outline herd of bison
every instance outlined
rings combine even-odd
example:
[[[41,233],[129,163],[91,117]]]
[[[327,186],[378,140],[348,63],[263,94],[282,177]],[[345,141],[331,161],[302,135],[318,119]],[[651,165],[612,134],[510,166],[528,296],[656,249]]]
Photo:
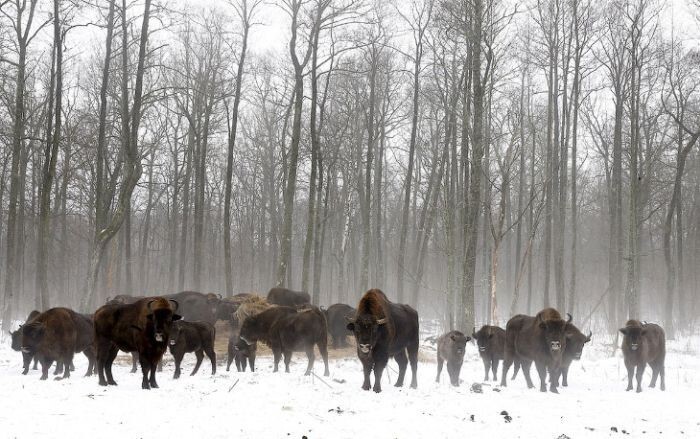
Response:
[[[411,367],[411,388],[417,387],[417,370],[419,343],[419,314],[409,305],[393,303],[378,289],[367,290],[355,308],[345,304],[334,304],[325,309],[311,305],[308,293],[273,287],[266,297],[246,293],[224,298],[219,295],[188,292],[152,297],[120,295],[110,299],[91,315],[80,314],[68,308],[58,307],[43,312],[33,311],[21,327],[12,333],[12,348],[23,353],[23,375],[28,373],[32,360],[41,364],[43,381],[48,378],[49,367],[56,361],[55,374],[70,377],[74,353],[83,352],[88,360],[87,376],[97,373],[100,385],[116,385],[111,367],[120,350],[132,354],[132,372],[136,372],[138,361],[142,369],[142,389],[157,388],[156,373],[165,351],[169,348],[175,362],[174,378],[180,377],[183,354],[193,352],[197,360],[192,375],[197,372],[206,353],[211,362],[212,374],[216,373],[216,356],[214,346],[216,320],[228,320],[231,329],[228,344],[227,371],[234,362],[238,371],[254,370],[258,341],[263,342],[272,350],[275,373],[281,358],[288,373],[292,352],[305,352],[308,358],[307,375],[311,374],[315,359],[314,346],[318,348],[324,363],[324,375],[328,376],[328,334],[335,349],[347,347],[347,334],[354,334],[358,357],[363,367],[363,390],[370,390],[370,373],[374,372],[374,392],[381,392],[381,377],[389,358],[393,357],[399,368],[396,386],[402,387],[409,362]],[[510,319],[505,328],[485,325],[468,336],[459,331],[450,331],[437,338],[437,382],[445,364],[452,385],[458,386],[467,341],[474,340],[484,364],[485,380],[497,379],[498,364],[502,360],[501,386],[507,386],[507,372],[513,366],[513,379],[521,368],[529,389],[534,387],[529,373],[533,361],[540,379],[540,390],[546,392],[549,373],[549,391],[556,393],[561,376],[562,385],[567,386],[569,368],[573,360],[578,360],[592,333],[584,334],[573,324],[570,314],[565,321],[557,310],[548,307],[534,316],[516,315]],[[665,391],[665,334],[659,325],[630,320],[619,330],[623,335],[622,350],[628,374],[628,390],[632,390],[635,375],[639,393],[645,368],[648,363],[653,372],[650,387],[654,387],[660,375],[660,389]]]

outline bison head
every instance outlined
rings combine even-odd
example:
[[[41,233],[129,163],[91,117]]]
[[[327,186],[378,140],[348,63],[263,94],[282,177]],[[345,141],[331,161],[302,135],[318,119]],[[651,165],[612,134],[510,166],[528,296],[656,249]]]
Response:
[[[451,354],[458,358],[463,358],[465,353],[465,347],[467,342],[471,340],[471,338],[460,333],[454,333],[450,335],[450,348]]]
[[[21,350],[22,342],[22,326],[21,326],[15,331],[9,332],[11,336],[11,345],[12,349],[16,351],[20,351]]]
[[[591,340],[592,333],[590,330],[588,335],[585,335],[579,331],[576,327],[571,324],[567,324],[566,341],[566,345],[565,352],[576,360],[580,360],[584,346]]]
[[[181,343],[185,340],[180,340],[180,336],[182,332],[182,321],[174,321],[171,328],[170,332],[169,343],[170,346],[175,346],[179,343]]]
[[[629,325],[625,327],[618,330],[625,336],[622,344],[627,344],[632,351],[637,351],[641,348],[643,341],[643,337],[647,332],[645,327],[641,325]]]
[[[173,322],[181,319],[182,317],[174,312],[180,307],[177,301],[170,299],[169,302],[164,299],[154,299],[149,301],[147,305],[148,309],[147,320],[147,327],[153,328],[152,329],[153,336],[156,342],[161,343],[165,342],[170,332]],[[174,304],[174,310],[171,306],[170,303]]]
[[[37,351],[39,345],[43,339],[45,331],[45,325],[41,322],[31,322],[33,323],[26,324],[21,327],[21,345],[20,350],[24,353],[33,353]]]
[[[358,314],[354,319],[349,319],[346,328],[353,333],[356,339],[358,351],[358,355],[364,356],[369,355],[372,349],[376,344],[381,332],[387,323],[387,318],[378,318],[374,315],[370,313]]]
[[[539,328],[543,333],[544,341],[549,352],[555,358],[560,359],[566,346],[566,325],[571,319],[571,315],[566,323],[563,319],[554,319],[541,321],[539,324]]]
[[[256,316],[251,316],[244,319],[242,324],[240,325],[239,340],[234,346],[237,351],[247,351],[248,347],[252,345],[262,337],[262,332],[261,323]]]
[[[491,349],[492,342],[494,335],[493,331],[488,328],[484,326],[480,330],[476,332],[473,330],[472,334],[472,338],[476,341],[479,352],[490,352],[492,348]]]

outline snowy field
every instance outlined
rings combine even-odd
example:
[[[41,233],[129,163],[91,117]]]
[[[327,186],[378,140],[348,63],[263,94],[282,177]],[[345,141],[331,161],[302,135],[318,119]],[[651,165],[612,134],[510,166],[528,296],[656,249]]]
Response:
[[[468,345],[459,389],[451,386],[445,369],[440,383],[435,382],[434,348],[428,343],[422,347],[417,390],[393,387],[397,368],[392,359],[380,394],[360,390],[362,375],[359,359],[331,353],[331,377],[303,376],[306,363],[305,354],[295,354],[290,373],[273,373],[271,356],[258,356],[256,373],[225,372],[225,352],[219,352],[218,373],[213,376],[206,356],[198,375],[190,376],[195,355],[187,354],[181,379],[172,380],[174,365],[168,352],[163,372],[158,374],[159,389],[141,390],[141,374],[130,374],[130,357],[123,355],[113,369],[119,387],[99,387],[96,377],[83,377],[88,362],[81,353],[75,359],[76,370],[68,381],[39,381],[40,371],[31,370],[27,376],[21,376],[21,354],[10,349],[8,337],[3,338],[0,353],[0,438],[68,437],[72,438],[303,438],[573,438],[700,438],[700,416],[697,405],[700,392],[698,338],[668,342],[666,362],[666,392],[647,388],[650,377],[649,367],[643,381],[644,393],[626,392],[626,374],[619,349],[615,357],[610,357],[609,341],[595,340],[585,348],[582,360],[571,365],[568,388],[562,388],[559,395],[527,389],[522,375],[503,389],[491,382],[482,386],[483,394],[469,391],[473,383],[482,383],[483,367],[474,344]],[[324,367],[318,356],[314,371],[320,376]],[[533,367],[534,384],[540,384]]]

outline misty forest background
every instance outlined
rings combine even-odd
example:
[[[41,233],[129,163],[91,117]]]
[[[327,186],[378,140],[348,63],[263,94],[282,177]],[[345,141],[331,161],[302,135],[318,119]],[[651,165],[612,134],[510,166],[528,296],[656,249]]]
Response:
[[[407,0],[393,2],[353,0],[235,0],[212,2],[145,0],[0,0],[0,282],[3,329],[35,308],[66,306],[90,312],[115,294],[152,295],[188,290],[222,293],[265,292],[276,284],[311,293],[314,304],[355,303],[366,289],[379,286],[394,301],[415,304],[422,316],[440,318],[444,327],[471,331],[473,324],[504,323],[514,313],[535,313],[547,304],[574,315],[575,322],[612,333],[630,317],[662,323],[671,337],[695,331],[700,313],[700,50],[692,32],[699,25],[700,2],[639,0]]]

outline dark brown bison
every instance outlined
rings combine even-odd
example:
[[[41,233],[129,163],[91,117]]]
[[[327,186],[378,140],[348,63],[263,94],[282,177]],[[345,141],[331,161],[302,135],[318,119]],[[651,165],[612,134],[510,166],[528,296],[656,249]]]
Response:
[[[459,376],[464,358],[466,344],[471,338],[464,335],[462,332],[453,330],[442,335],[438,339],[437,362],[437,373],[436,382],[439,382],[440,377],[444,362],[447,362],[447,368],[452,386],[459,386]]]
[[[226,370],[229,371],[231,363],[235,361],[235,365],[238,372],[245,371],[248,363],[249,364],[251,373],[255,371],[255,363],[257,348],[257,343],[253,342],[250,344],[244,343],[240,343],[240,328],[235,328],[231,333],[228,341],[227,354],[227,366]]]
[[[175,294],[162,296],[168,299],[174,300],[179,304],[178,313],[181,315],[183,320],[190,321],[202,321],[207,322],[213,325],[216,323],[219,312],[219,306],[221,302],[221,295],[211,293],[205,294],[192,291],[185,291]]]
[[[658,325],[651,323],[641,323],[637,320],[629,320],[620,331],[623,335],[622,350],[628,374],[628,382],[627,391],[634,389],[632,379],[636,367],[637,393],[642,392],[641,383],[646,364],[652,368],[652,376],[649,387],[654,389],[658,377],[660,376],[660,390],[665,391],[665,334],[663,329]]]
[[[370,373],[374,370],[375,379],[373,388],[374,392],[381,392],[381,376],[390,356],[393,356],[399,367],[398,377],[395,386],[402,387],[407,364],[410,360],[412,373],[411,388],[417,388],[417,358],[419,343],[419,322],[417,312],[408,305],[391,303],[383,292],[377,289],[371,289],[365,293],[359,302],[356,315],[347,325],[348,330],[353,331],[356,341],[358,356],[363,365],[364,379],[362,387],[365,391],[370,389]]]
[[[507,386],[506,378],[508,370],[514,362],[518,362],[522,367],[528,387],[533,387],[529,372],[533,360],[540,377],[540,391],[547,392],[546,382],[547,372],[550,372],[550,392],[558,393],[557,389],[563,353],[566,347],[566,323],[556,309],[546,308],[538,313],[535,317],[520,315],[516,315],[508,321],[506,328],[506,337],[504,353],[504,362],[502,374],[501,385]]]
[[[268,309],[256,315],[246,318],[241,327],[239,341],[235,348],[242,350],[259,340],[267,344],[273,350],[274,364],[274,372],[278,372],[278,364],[282,354],[284,356],[285,372],[289,372],[289,366],[293,352],[305,351],[308,359],[308,364],[305,375],[310,375],[315,361],[314,345],[317,345],[324,362],[324,376],[329,376],[327,345],[327,327],[326,320],[321,311],[315,307],[302,311],[286,306],[276,306]]]
[[[499,361],[503,359],[506,334],[506,331],[498,326],[484,325],[477,331],[473,331],[472,336],[476,342],[480,356],[484,365],[485,374],[484,378],[485,382],[489,380],[489,369],[492,373],[493,381],[497,381],[497,374]]]
[[[271,304],[293,307],[310,303],[310,295],[306,292],[299,292],[279,287],[275,287],[268,292],[267,301]]]
[[[97,352],[97,366],[100,385],[117,385],[113,377],[111,368],[114,360],[119,350],[130,352],[138,352],[143,376],[142,381],[142,389],[158,388],[155,376],[157,365],[166,350],[171,328],[174,321],[178,320],[182,317],[174,313],[178,306],[177,302],[160,297],[153,297],[139,300],[132,304],[104,305],[94,313],[95,341]]]
[[[344,348],[348,346],[347,337],[351,333],[347,328],[348,319],[352,318],[356,314],[356,310],[352,307],[346,304],[339,303],[329,306],[327,309],[323,310],[327,321],[328,327],[332,340],[332,345],[334,349]]]
[[[571,363],[575,360],[577,361],[581,359],[583,349],[586,343],[590,342],[592,334],[590,330],[588,335],[583,334],[573,323],[567,323],[566,328],[566,346],[563,354],[561,371],[562,379],[562,385],[566,387],[568,386],[568,373]]]
[[[214,351],[214,343],[216,331],[212,324],[204,322],[175,321],[171,329],[169,344],[169,349],[175,360],[175,370],[173,378],[176,379],[180,377],[181,371],[181,363],[185,353],[194,352],[197,360],[194,368],[190,375],[195,375],[200,367],[205,353],[210,359],[212,366],[212,374],[216,374],[216,355]]]
[[[38,358],[35,357],[29,353],[23,352],[21,348],[22,346],[22,329],[23,325],[28,323],[32,321],[36,316],[40,315],[40,312],[36,310],[32,310],[25,321],[17,330],[9,332],[11,336],[11,348],[18,352],[22,352],[23,361],[23,370],[22,374],[25,375],[28,373],[29,367],[33,359],[34,361],[33,370],[37,369]],[[55,369],[58,370],[58,367]]]
[[[129,304],[134,303],[139,300],[143,299],[145,296],[119,295],[115,295],[117,296],[107,298],[106,305],[123,304]],[[130,352],[132,359],[132,366],[131,373],[136,373],[138,369],[139,358],[137,352]]]
[[[82,342],[80,331],[76,324],[82,317],[70,309],[64,308],[52,308],[35,317],[32,321],[22,326],[22,352],[29,354],[38,358],[42,366],[41,380],[46,380],[48,376],[48,370],[53,361],[63,363],[63,378],[70,378],[70,366],[75,352],[79,352],[87,348],[78,344]]]

